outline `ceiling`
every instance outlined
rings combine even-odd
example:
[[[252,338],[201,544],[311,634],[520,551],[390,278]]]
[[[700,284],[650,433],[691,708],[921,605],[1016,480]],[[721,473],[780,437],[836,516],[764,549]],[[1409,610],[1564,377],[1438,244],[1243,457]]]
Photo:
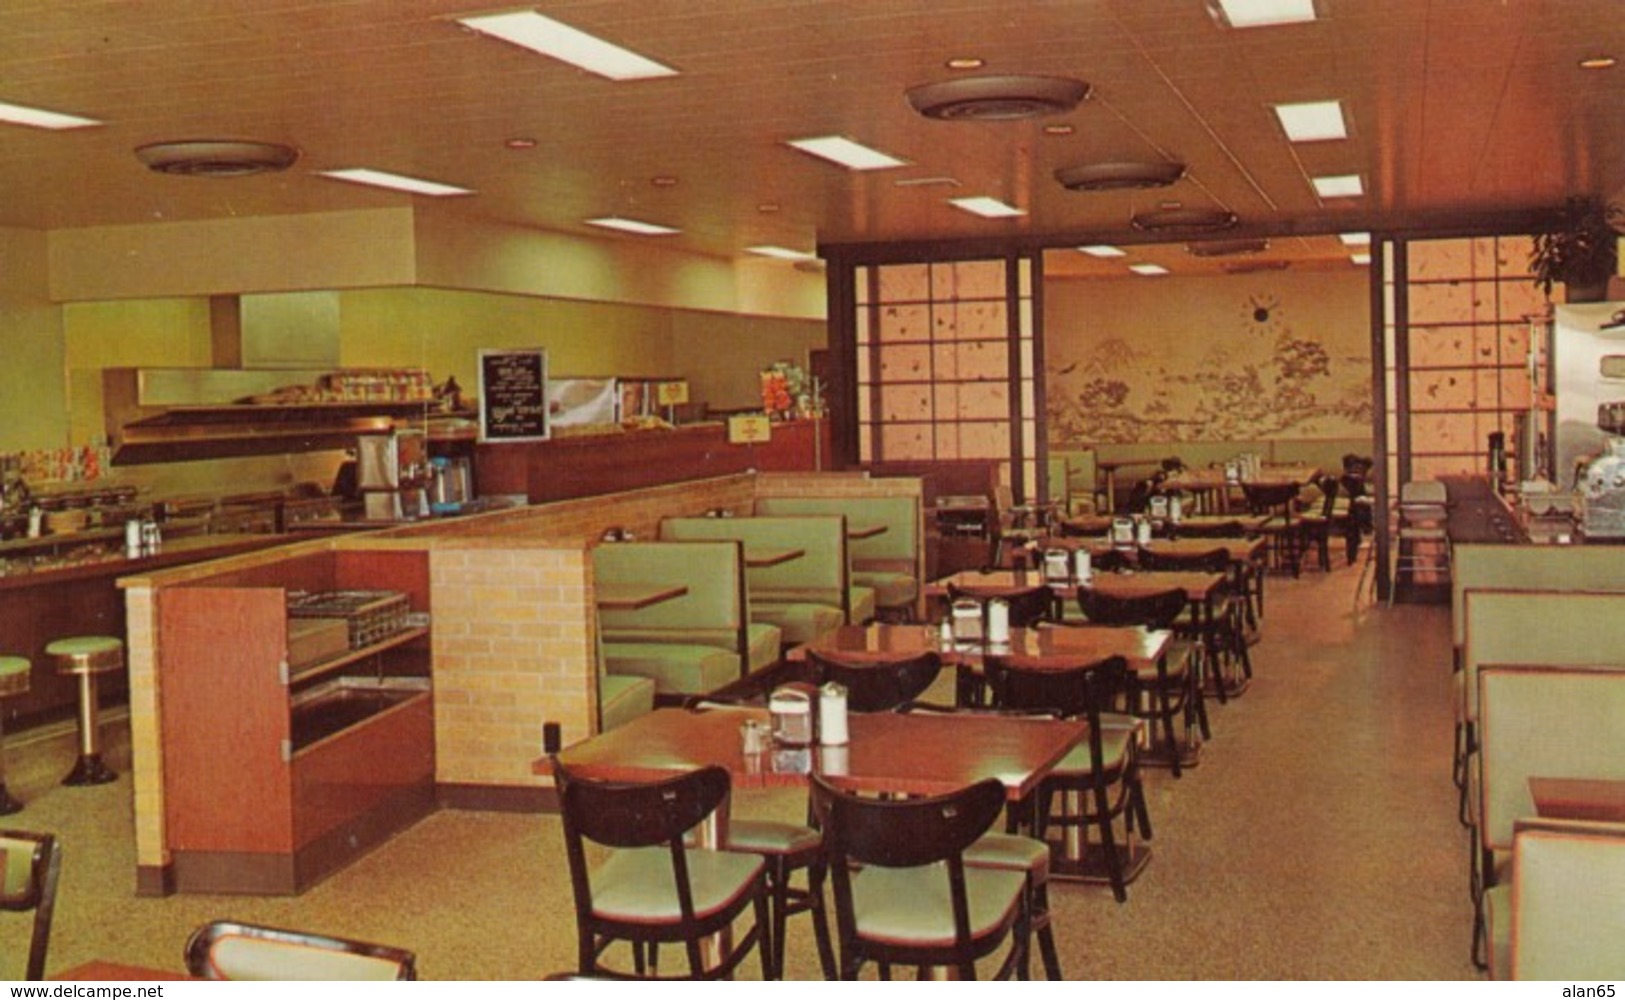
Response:
[[[1625,183],[1625,68],[1583,72],[1577,61],[1603,52],[1625,58],[1625,21],[1618,0],[1316,0],[1319,22],[1239,31],[1221,26],[1198,0],[561,0],[536,9],[679,70],[677,76],[618,84],[460,27],[452,16],[493,10],[476,0],[0,0],[0,100],[99,118],[103,126],[56,132],[0,124],[0,225],[41,229],[402,206],[582,234],[586,217],[622,215],[681,229],[658,240],[685,251],[732,257],[759,243],[804,250],[835,243],[1013,237],[1057,246],[1138,240],[1128,218],[1165,202],[1236,212],[1242,231],[1272,234],[1269,250],[1243,258],[1195,259],[1180,244],[1134,250],[1129,260],[1161,260],[1178,272],[1229,266],[1352,267],[1335,231],[1459,223],[1481,214],[1553,207],[1573,192],[1606,195]],[[1070,113],[1022,122],[936,122],[914,114],[902,96],[909,86],[950,78],[951,57],[981,58],[980,74],[1042,74],[1087,80],[1092,98]],[[131,150],[159,139],[261,139],[298,146],[303,157],[287,172],[232,180],[162,176],[140,166]],[[1067,192],[1051,176],[1057,168],[1090,160],[1181,159],[1188,176],[1169,189],[1089,194]],[[1333,98],[1343,100],[1350,138],[1295,146],[1284,139],[1270,105]],[[786,139],[839,133],[910,161],[900,168],[857,175],[786,147]],[[475,195],[432,201],[326,179],[314,171],[360,165],[471,187]],[[948,206],[947,197],[991,194],[1027,211],[1017,220],[982,220]],[[1353,199],[1317,199],[1309,176],[1359,173],[1368,193]],[[1124,275],[1124,262],[1056,253],[1050,273]],[[525,151],[505,147],[514,138],[535,140]]]

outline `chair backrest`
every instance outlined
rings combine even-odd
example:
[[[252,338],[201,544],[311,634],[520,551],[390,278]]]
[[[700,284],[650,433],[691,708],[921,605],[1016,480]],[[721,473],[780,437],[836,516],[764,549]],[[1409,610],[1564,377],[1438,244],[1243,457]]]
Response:
[[[1625,779],[1625,727],[1618,723],[1625,715],[1625,667],[1538,666],[1486,666],[1480,670],[1479,767],[1479,819],[1480,847],[1493,852],[1511,849],[1517,819],[1536,814],[1528,778],[1541,777]]]
[[[1038,663],[1024,655],[985,655],[984,667],[992,696],[993,708],[1021,712],[1054,712],[1062,715],[1088,717],[1092,730],[1098,730],[1099,715],[1112,710],[1129,698],[1133,675],[1128,669],[1125,657],[1115,656],[1094,660],[1080,659],[1076,664],[1062,667]],[[1100,734],[1091,732],[1092,741]]]
[[[61,846],[52,835],[0,829],[0,911],[33,912],[34,916],[24,978],[37,981],[42,979],[49,940],[61,862]]]
[[[1619,903],[1625,896],[1625,825],[1610,823],[1561,823],[1520,821],[1514,845],[1511,935],[1511,975],[1513,979],[1588,982],[1625,978],[1625,910]]]
[[[1083,616],[1092,624],[1115,626],[1130,626],[1137,625],[1155,629],[1166,629],[1177,619],[1187,606],[1187,595],[1183,589],[1176,588],[1140,596],[1121,596],[1105,594],[1088,587],[1079,587],[1077,593],[1077,600]]]
[[[1195,553],[1159,551],[1147,548],[1140,549],[1137,556],[1140,566],[1145,570],[1154,571],[1228,572],[1230,565],[1228,551],[1222,547]]]
[[[929,688],[940,672],[941,660],[936,652],[930,651],[904,658],[867,656],[860,658],[847,658],[821,653],[809,648],[806,661],[818,672],[820,682],[834,682],[846,687],[848,710],[860,713],[889,711],[917,698]]]
[[[958,869],[962,852],[990,828],[1005,807],[1005,791],[998,779],[990,778],[953,793],[937,796],[902,799],[865,798],[838,790],[819,775],[811,776],[813,812],[824,828],[824,844],[831,857],[839,896],[841,878],[850,864],[895,868],[916,867],[946,862]],[[962,872],[955,880],[963,891]]]
[[[996,596],[1006,601],[1009,609],[1009,623],[1011,627],[1020,628],[1032,627],[1042,621],[1052,620],[1054,616],[1054,597],[1047,586],[1039,584],[1027,589],[1007,594],[1002,592]],[[975,587],[963,587],[950,583],[947,589],[950,603],[965,598],[985,604],[993,596]]]
[[[185,947],[185,962],[191,975],[213,980],[264,981],[369,981],[416,980],[415,954],[402,949],[345,938],[229,921],[215,921],[200,926],[190,937]]]
[[[1326,475],[1321,477],[1315,482],[1321,493],[1320,515],[1329,520],[1334,512],[1336,502],[1341,485],[1340,478]]]
[[[1399,500],[1401,505],[1442,506],[1447,503],[1448,496],[1445,484],[1438,480],[1417,480],[1401,484]]]
[[[1291,483],[1257,483],[1243,482],[1241,486],[1249,511],[1255,514],[1266,514],[1275,513],[1290,516],[1292,512],[1292,504],[1298,495],[1299,489],[1298,485]]]

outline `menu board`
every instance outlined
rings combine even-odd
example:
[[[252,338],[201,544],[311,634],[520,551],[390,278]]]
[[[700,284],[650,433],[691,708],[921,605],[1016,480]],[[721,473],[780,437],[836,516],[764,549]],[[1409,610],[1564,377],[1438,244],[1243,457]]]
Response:
[[[525,349],[483,349],[479,350],[479,439],[483,442],[504,442],[546,439],[550,437],[549,406],[547,395],[547,358],[545,348]]]

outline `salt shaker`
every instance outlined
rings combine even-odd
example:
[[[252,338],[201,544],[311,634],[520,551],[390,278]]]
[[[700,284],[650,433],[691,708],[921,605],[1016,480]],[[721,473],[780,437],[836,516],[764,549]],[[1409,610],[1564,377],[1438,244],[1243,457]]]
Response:
[[[847,713],[848,709],[848,693],[845,687],[835,682],[828,682],[820,690],[819,715],[819,742],[826,746],[843,746],[849,742]]]
[[[1010,637],[1009,602],[1000,598],[995,598],[988,601],[987,612],[988,617],[987,638],[989,642],[998,643],[1007,643]]]

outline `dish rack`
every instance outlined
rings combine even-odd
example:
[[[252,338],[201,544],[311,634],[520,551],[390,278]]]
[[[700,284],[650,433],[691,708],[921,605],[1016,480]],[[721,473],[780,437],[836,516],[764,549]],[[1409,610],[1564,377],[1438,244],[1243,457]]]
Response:
[[[409,602],[406,593],[386,590],[336,590],[332,591],[290,591],[287,596],[287,613],[290,618],[341,618],[347,622],[350,649],[359,649],[377,642],[408,627]]]

